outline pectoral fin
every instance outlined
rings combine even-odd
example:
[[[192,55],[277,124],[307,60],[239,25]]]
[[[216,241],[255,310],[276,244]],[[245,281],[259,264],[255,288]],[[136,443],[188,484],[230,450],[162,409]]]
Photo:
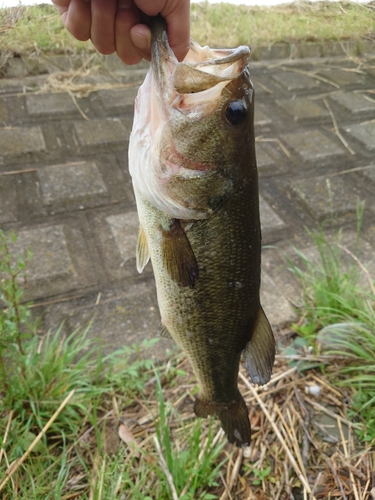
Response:
[[[164,338],[172,339],[172,336],[166,327],[162,324],[161,325],[159,331],[159,336],[163,337]]]
[[[162,241],[162,248],[163,262],[166,269],[171,278],[181,286],[188,286],[193,289],[199,274],[197,262],[189,241],[178,220],[174,219],[167,230],[161,228],[163,238]]]
[[[145,233],[141,225],[140,226],[136,250],[136,264],[138,272],[141,273],[148,262],[150,258],[147,241]]]
[[[275,357],[275,341],[271,326],[262,308],[260,306],[255,323],[252,337],[244,351],[244,356],[245,366],[251,379],[254,384],[264,385],[269,381],[272,373],[272,369]]]

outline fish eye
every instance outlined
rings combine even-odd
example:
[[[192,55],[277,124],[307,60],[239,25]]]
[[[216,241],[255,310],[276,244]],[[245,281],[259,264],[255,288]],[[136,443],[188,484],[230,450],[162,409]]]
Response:
[[[225,117],[229,124],[234,125],[238,125],[242,123],[245,119],[247,115],[247,109],[245,103],[239,100],[237,101],[230,101],[225,111]]]

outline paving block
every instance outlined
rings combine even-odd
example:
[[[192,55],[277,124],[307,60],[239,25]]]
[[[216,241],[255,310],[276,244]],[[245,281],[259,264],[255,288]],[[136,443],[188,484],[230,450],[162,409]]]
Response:
[[[272,74],[272,78],[282,85],[285,88],[290,91],[314,89],[320,85],[319,81],[310,76],[290,71],[286,71],[284,72],[279,72],[273,75]]]
[[[252,56],[254,60],[261,60],[282,59],[290,59],[291,48],[290,44],[286,43],[277,43],[273,45],[253,47],[251,49]]]
[[[272,123],[272,119],[257,106],[255,106],[255,108],[254,123],[255,127],[261,126],[268,125]]]
[[[22,92],[22,91],[24,87],[24,82],[22,79],[14,78],[0,78],[0,95],[2,94],[15,93]]]
[[[74,124],[74,128],[80,144],[87,146],[91,146],[115,143],[125,143],[129,138],[129,133],[122,123],[117,119],[104,119],[102,120],[75,122]]]
[[[256,153],[257,165],[260,173],[263,173],[264,171],[268,171],[269,167],[273,167],[274,166],[274,162],[273,158],[269,155],[265,148],[258,142],[256,142]]]
[[[14,176],[6,175],[0,175],[0,223],[13,222],[17,220],[18,216],[17,195]]]
[[[41,127],[37,126],[33,127],[17,128],[16,127],[0,129],[0,156],[16,156],[29,153],[41,152],[46,149],[44,138],[42,132]]]
[[[102,203],[104,197],[108,196],[107,189],[100,172],[95,162],[81,162],[81,164],[69,165],[60,165],[45,167],[38,169],[38,176],[42,195],[43,203],[47,205],[53,204],[57,202],[67,202],[74,201],[79,203],[82,202],[82,209],[88,202],[91,206],[93,201],[95,205]]]
[[[76,330],[83,331],[91,323],[88,333],[88,338],[98,340],[98,347],[100,346],[104,355],[109,354],[125,346],[140,345],[143,340],[160,339],[152,348],[143,350],[138,354],[144,358],[159,360],[165,359],[171,350],[175,350],[175,344],[173,340],[158,337],[161,323],[157,301],[154,281],[150,279],[145,282],[129,283],[113,297],[102,294],[100,302],[96,304],[97,295],[91,299],[91,303],[80,307],[63,304],[49,308],[45,316],[45,327],[56,331],[63,320],[65,332],[69,334]]]
[[[5,100],[4,99],[0,99],[0,124],[6,125],[5,124],[7,123],[8,119],[8,110],[5,104]]]
[[[318,72],[322,76],[333,82],[341,87],[344,86],[360,86],[364,85],[367,75],[353,71],[353,68],[340,69],[336,68],[330,68],[328,69],[323,69]]]
[[[348,216],[351,217],[356,211],[357,200],[360,193],[358,188],[346,183],[344,179],[340,176],[329,178],[325,175],[310,178],[291,180],[290,186],[295,195],[300,199],[314,218],[320,221],[330,220],[334,221],[336,217]]]
[[[272,94],[272,91],[267,84],[260,80],[260,79],[257,74],[253,77],[252,73],[251,76],[254,88],[255,94],[256,103],[257,103],[258,96],[259,97],[268,96]],[[254,107],[256,108],[258,106],[257,105]]]
[[[290,303],[283,294],[282,290],[279,288],[269,274],[263,270],[262,272],[261,281],[260,298],[262,306],[271,324],[275,328],[281,328],[288,324],[289,324],[296,320],[296,314]]]
[[[139,221],[137,212],[134,211],[117,215],[113,215],[106,218],[124,263],[130,260],[134,261],[139,229]]]
[[[25,300],[31,300],[48,297],[62,293],[66,293],[79,288],[94,284],[96,281],[93,275],[89,254],[80,231],[76,230],[72,225],[59,224],[51,226],[43,226],[19,231],[17,240],[10,252],[15,259],[31,250],[33,254],[32,259],[26,266],[27,283],[25,287]]]
[[[44,94],[26,95],[26,104],[28,112],[31,116],[52,115],[68,113],[78,113],[71,97],[65,92],[63,93],[52,93]]]
[[[372,181],[375,182],[375,164],[372,164],[370,168],[364,169],[362,172],[363,175]]]
[[[65,235],[63,225],[57,225],[22,231],[18,234],[15,250],[15,255],[19,254],[21,250],[24,251],[29,248],[33,251],[33,257],[28,267],[28,278],[32,281],[45,278],[51,278],[55,276],[62,277],[67,275],[72,276],[76,274],[69,252]]]
[[[375,150],[375,121],[371,121],[365,122],[353,125],[345,129],[348,134],[356,139],[362,143],[367,149],[371,151]]]
[[[300,42],[292,45],[291,56],[292,59],[303,58],[310,58],[312,57],[317,58],[321,57],[321,47],[319,43],[310,42],[302,43]]]
[[[348,93],[342,94],[334,94],[330,96],[331,99],[345,109],[345,110],[355,114],[366,113],[375,113],[375,101],[367,99],[365,95],[352,92]]]
[[[132,112],[134,107],[135,99],[139,88],[136,84],[135,86],[116,89],[111,89],[101,90],[97,92],[102,102],[104,108],[109,111],[120,112]]]
[[[307,131],[303,131],[280,135],[282,141],[286,144],[287,148],[291,148],[302,157],[303,160],[308,161],[321,161],[330,159],[345,154],[345,150],[336,144],[328,137],[318,130],[311,130]]]
[[[260,216],[262,228],[263,231],[270,231],[277,230],[281,229],[285,227],[285,223],[279,216],[264,199],[261,195],[260,197]]]
[[[277,105],[286,112],[293,117],[294,121],[311,120],[315,120],[327,118],[329,115],[328,110],[315,102],[307,98],[297,98],[293,99],[281,100],[276,100]]]

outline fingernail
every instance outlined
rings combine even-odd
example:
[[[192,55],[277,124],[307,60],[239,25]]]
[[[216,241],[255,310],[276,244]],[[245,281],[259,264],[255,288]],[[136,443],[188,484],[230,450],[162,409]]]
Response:
[[[136,41],[136,44],[139,49],[145,49],[149,48],[150,44],[150,40],[149,37],[142,35],[138,34]]]

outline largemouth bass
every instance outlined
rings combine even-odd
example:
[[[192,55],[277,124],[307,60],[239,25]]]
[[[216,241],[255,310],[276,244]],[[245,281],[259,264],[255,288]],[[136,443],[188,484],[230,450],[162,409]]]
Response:
[[[192,40],[189,52],[183,62],[178,62],[169,46],[164,22],[160,17],[154,19],[152,42],[152,58],[150,68],[136,99],[134,120],[129,147],[129,163],[140,222],[140,229],[137,247],[137,268],[140,273],[150,258],[153,265],[162,324],[162,333],[173,338],[186,354],[199,383],[199,392],[193,409],[198,417],[218,416],[229,441],[239,446],[249,445],[251,434],[248,410],[237,386],[240,358],[243,351],[246,369],[255,384],[266,384],[270,379],[275,353],[275,343],[271,327],[261,307],[259,296],[261,239],[258,186],[253,122],[254,108],[254,93],[248,66],[249,47],[218,50],[200,46]]]

